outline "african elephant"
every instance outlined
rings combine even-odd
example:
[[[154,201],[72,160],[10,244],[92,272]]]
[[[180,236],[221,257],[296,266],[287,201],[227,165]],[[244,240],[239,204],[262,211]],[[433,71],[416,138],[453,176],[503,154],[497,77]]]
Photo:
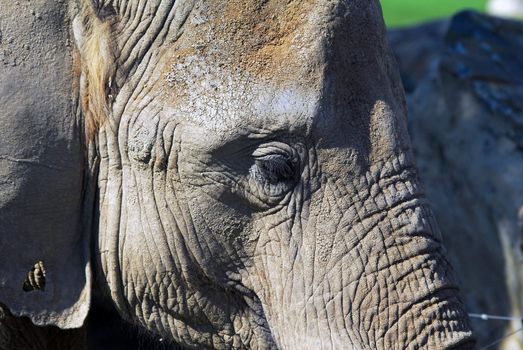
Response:
[[[314,0],[310,1],[82,0],[55,3],[42,0],[20,5],[2,3],[1,13],[4,38],[12,30],[16,39],[6,44],[34,43],[45,55],[26,54],[18,65],[1,67],[2,105],[0,160],[7,182],[0,183],[1,222],[0,300],[14,316],[27,316],[35,325],[74,329],[84,324],[93,291],[107,295],[123,318],[163,338],[190,348],[227,349],[464,349],[473,347],[473,338],[432,213],[419,184],[407,131],[404,95],[388,44],[378,0]],[[18,341],[5,320],[0,332],[4,344]]]

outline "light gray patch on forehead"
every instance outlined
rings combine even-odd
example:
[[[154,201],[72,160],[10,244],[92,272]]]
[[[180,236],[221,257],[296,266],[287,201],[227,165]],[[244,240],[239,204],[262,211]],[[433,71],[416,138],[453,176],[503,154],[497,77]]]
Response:
[[[264,93],[260,94],[253,104],[253,109],[256,115],[268,120],[278,119],[286,121],[291,125],[310,126],[317,110],[319,99],[319,94],[311,89],[307,89],[299,86],[291,86],[284,88],[280,88],[267,86]]]
[[[268,132],[284,129],[309,129],[316,111],[320,93],[313,89],[301,86],[295,82],[289,82],[288,86],[283,86],[260,81],[241,72],[231,72],[213,64],[207,64],[200,58],[191,55],[184,62],[173,65],[170,75],[171,83],[176,95],[174,105],[166,108],[167,114],[178,121],[189,123],[218,134],[237,133],[247,132],[251,129],[264,130]]]

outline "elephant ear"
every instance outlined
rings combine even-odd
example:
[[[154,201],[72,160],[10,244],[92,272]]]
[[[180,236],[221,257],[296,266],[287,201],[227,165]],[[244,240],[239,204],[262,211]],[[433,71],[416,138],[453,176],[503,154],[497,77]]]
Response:
[[[0,1],[0,75],[0,303],[6,305],[14,315],[28,316],[36,325],[55,325],[64,329],[81,327],[89,309],[91,286],[91,277],[89,261],[89,237],[84,224],[91,221],[86,194],[86,166],[83,143],[84,131],[78,108],[73,50],[69,18],[71,9],[59,2],[43,0],[20,3]]]

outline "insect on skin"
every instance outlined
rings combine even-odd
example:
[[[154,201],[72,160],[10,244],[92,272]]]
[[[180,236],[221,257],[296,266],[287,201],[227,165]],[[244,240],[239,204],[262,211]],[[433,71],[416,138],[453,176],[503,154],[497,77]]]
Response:
[[[26,279],[23,284],[23,291],[28,292],[38,290],[42,291],[45,290],[45,280],[46,274],[43,262],[42,261],[38,261],[27,275]]]

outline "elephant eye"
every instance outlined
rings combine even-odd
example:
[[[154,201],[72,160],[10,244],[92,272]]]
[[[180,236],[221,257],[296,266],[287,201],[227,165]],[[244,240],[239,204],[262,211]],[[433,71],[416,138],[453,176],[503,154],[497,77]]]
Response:
[[[299,157],[297,153],[293,148],[286,144],[280,143],[272,143],[259,148],[253,153],[254,163],[250,170],[251,176],[256,182],[259,188],[266,194],[272,196],[278,196],[288,191],[294,183],[297,177],[299,166]]]
[[[290,157],[286,155],[279,155],[275,154],[273,155],[269,155],[256,159],[255,162],[257,174],[261,176],[263,180],[267,181],[272,184],[276,184],[283,181],[288,181],[293,179],[295,174],[295,168],[296,164],[295,160]]]

